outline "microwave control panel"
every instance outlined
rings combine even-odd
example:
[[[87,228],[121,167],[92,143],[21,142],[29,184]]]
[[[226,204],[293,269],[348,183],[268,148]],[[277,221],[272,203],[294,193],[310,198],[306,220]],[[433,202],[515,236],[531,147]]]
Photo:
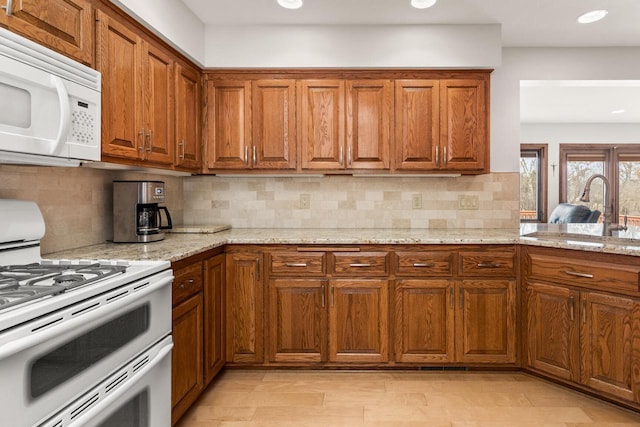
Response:
[[[69,142],[71,142],[83,145],[94,146],[98,143],[99,136],[96,130],[100,128],[97,122],[97,110],[96,105],[76,98],[71,98],[71,126],[69,134]]]

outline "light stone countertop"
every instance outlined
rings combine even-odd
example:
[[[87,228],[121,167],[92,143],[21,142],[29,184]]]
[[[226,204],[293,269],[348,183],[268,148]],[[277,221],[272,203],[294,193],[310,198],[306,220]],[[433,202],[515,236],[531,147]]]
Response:
[[[568,225],[524,224],[518,229],[314,229],[229,229],[217,232],[205,231],[201,233],[168,233],[163,241],[143,244],[133,243],[104,243],[71,250],[62,251],[43,255],[44,258],[63,259],[78,259],[168,260],[173,262],[225,244],[305,244],[328,245],[364,244],[519,244],[552,247],[640,256],[640,227],[633,227],[630,231],[620,234],[621,239],[600,239],[601,229],[599,224],[572,224]],[[576,240],[574,236],[588,236],[585,240]],[[531,233],[539,233],[536,237],[525,236]]]

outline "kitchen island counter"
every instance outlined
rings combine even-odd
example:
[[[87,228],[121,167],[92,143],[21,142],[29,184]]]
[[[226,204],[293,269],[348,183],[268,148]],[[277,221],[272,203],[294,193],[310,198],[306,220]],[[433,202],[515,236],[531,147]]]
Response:
[[[620,235],[623,239],[598,240],[599,224],[558,225],[544,224],[524,224],[518,229],[304,229],[231,229],[213,233],[188,233],[182,234],[168,233],[163,241],[143,244],[139,243],[114,243],[110,242],[46,254],[42,257],[59,259],[64,258],[118,259],[141,260],[168,260],[174,262],[202,252],[229,244],[272,244],[323,245],[394,244],[410,245],[416,244],[520,244],[622,254],[640,256],[640,227],[630,227],[630,230]],[[580,241],[571,238],[579,234],[593,237]]]

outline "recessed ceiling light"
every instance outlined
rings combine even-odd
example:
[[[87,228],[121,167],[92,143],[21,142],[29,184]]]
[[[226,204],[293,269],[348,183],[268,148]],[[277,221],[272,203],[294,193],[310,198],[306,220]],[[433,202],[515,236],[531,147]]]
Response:
[[[608,14],[608,10],[595,10],[588,12],[581,15],[577,18],[577,21],[582,24],[586,24],[595,22],[600,20],[604,18]]]
[[[611,111],[611,114],[622,114],[626,112],[624,109],[617,109],[619,110],[615,110]]]
[[[421,9],[425,9],[433,6],[438,1],[436,0],[411,0],[411,4],[414,8]]]
[[[277,0],[278,4],[283,7],[289,9],[297,9],[303,6],[303,0]]]

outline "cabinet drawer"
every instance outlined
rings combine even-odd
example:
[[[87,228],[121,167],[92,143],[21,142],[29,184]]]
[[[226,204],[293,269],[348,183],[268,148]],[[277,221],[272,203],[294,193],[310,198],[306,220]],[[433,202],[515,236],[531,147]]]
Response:
[[[174,271],[174,279],[172,287],[172,300],[174,305],[186,300],[189,296],[193,295],[203,290],[203,275],[202,264],[200,261],[195,263]]]
[[[538,254],[529,254],[527,277],[602,290],[621,290],[635,292],[639,291],[640,266],[631,266],[593,261],[586,262],[581,260],[558,256],[553,256]]]
[[[343,253],[332,253],[333,261],[333,273],[337,275],[350,276],[379,276],[388,274],[388,252],[345,252]]]
[[[425,276],[451,276],[453,272],[453,253],[449,252],[396,252],[396,272],[398,275]]]
[[[509,251],[500,252],[496,251],[461,251],[459,255],[459,263],[460,275],[465,276],[515,276],[515,252]]]
[[[326,271],[326,254],[323,252],[307,252],[303,253],[291,252],[286,253],[273,253],[269,254],[269,271],[271,275],[285,275],[289,276],[306,275],[324,275]]]

